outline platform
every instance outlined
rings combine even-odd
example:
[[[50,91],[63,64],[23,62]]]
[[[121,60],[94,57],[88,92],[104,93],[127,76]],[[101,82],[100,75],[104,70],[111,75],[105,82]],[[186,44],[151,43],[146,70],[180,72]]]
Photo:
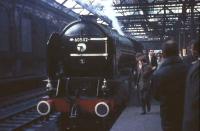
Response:
[[[135,106],[129,106],[126,108],[124,110],[116,121],[114,125],[112,127],[110,131],[162,131],[161,128],[160,113],[159,104],[158,106],[157,104],[152,106],[151,112],[148,113],[144,115],[139,114],[141,113],[141,107]]]

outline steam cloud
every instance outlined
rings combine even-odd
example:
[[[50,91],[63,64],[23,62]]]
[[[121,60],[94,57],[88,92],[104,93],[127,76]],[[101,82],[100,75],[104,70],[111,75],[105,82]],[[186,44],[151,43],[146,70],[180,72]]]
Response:
[[[112,27],[116,29],[119,33],[119,34],[124,35],[123,31],[122,31],[119,23],[116,17],[116,14],[112,5],[113,0],[95,0],[93,4],[92,5],[94,7],[89,6],[92,4],[89,3],[89,0],[73,0],[75,1],[79,4],[83,5],[89,9],[91,11],[93,12],[91,13],[94,13],[100,16],[105,16],[111,20],[112,22]]]

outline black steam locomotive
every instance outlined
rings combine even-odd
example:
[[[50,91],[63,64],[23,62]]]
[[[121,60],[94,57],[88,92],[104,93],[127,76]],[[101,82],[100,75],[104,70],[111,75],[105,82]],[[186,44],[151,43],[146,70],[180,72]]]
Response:
[[[111,28],[107,26],[99,24],[87,18],[83,18],[70,24],[59,34],[57,33],[52,34],[48,42],[47,50],[48,68],[49,82],[48,80],[47,88],[50,96],[39,102],[37,107],[38,111],[41,115],[46,115],[51,111],[56,111],[66,113],[68,119],[73,118],[78,118],[90,115],[102,119],[113,115],[120,107],[125,105],[128,102],[131,84],[130,80],[132,76],[132,70],[136,65],[136,60],[135,58],[136,52],[142,51],[141,44],[127,37],[121,35]]]

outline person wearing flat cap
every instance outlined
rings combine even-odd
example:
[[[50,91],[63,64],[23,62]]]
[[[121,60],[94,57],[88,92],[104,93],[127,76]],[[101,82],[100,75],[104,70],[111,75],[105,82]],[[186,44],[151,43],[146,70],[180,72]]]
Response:
[[[147,64],[147,60],[145,55],[140,55],[140,57],[139,55],[137,59],[138,61],[137,70],[136,87],[138,89],[139,93],[140,102],[142,107],[142,111],[141,114],[146,114],[146,110],[147,111],[149,112],[151,108],[151,102],[150,104],[151,99],[150,86],[150,80],[152,72],[152,70],[151,66]]]

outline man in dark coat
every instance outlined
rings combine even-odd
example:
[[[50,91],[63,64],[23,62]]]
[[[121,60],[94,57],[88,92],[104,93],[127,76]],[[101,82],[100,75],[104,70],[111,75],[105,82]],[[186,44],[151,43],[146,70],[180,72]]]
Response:
[[[187,72],[187,68],[186,66],[181,59],[178,54],[178,48],[176,43],[172,40],[169,40],[164,43],[162,48],[163,52],[163,58],[164,56],[163,62],[160,66],[160,68],[153,73],[152,85],[154,90],[154,97],[158,100],[160,101],[160,108],[161,124],[163,131],[181,131],[183,115],[183,108],[184,98],[185,84]]]
[[[200,100],[199,91],[200,75],[200,51],[199,47],[200,41],[194,44],[195,47],[196,45],[196,50],[197,60],[193,62],[189,71],[187,79],[187,82],[185,94],[184,115],[183,124],[183,131],[199,131],[199,98]]]
[[[156,55],[155,55],[153,50],[150,50],[149,52],[148,59],[149,57],[148,61],[149,65],[150,65],[155,68],[157,67],[157,59]]]
[[[183,57],[183,60],[187,65],[189,69],[190,67],[191,66],[193,62],[197,60],[199,56],[199,49],[200,51],[199,47],[199,43],[200,45],[199,41],[196,41],[192,43],[191,48],[191,55],[189,55],[185,57]]]
[[[151,66],[146,63],[146,59],[144,55],[143,55],[138,58],[137,75],[137,80],[136,82],[137,88],[139,92],[140,104],[141,102],[142,108],[142,113],[140,114],[146,114],[146,109],[149,113],[151,107],[151,103],[149,102],[151,102],[150,85],[150,78],[152,71],[152,70]]]

